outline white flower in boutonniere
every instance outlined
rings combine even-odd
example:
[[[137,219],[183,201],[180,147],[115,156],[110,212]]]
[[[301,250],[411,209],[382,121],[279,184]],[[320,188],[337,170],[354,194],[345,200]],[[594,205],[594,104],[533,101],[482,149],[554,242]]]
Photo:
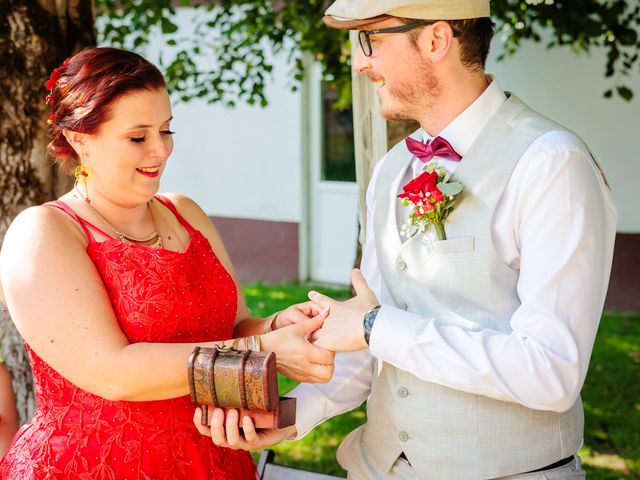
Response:
[[[462,183],[450,181],[450,174],[433,162],[425,167],[425,171],[403,187],[403,192],[396,197],[401,198],[403,206],[411,206],[409,217],[402,227],[401,234],[409,239],[418,233],[424,233],[429,226],[433,224],[438,240],[446,240],[444,222],[455,205],[456,197],[463,189]]]

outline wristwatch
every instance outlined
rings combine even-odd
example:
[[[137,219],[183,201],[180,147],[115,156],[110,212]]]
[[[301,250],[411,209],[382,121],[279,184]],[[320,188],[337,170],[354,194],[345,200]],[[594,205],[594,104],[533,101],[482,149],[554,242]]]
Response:
[[[377,315],[381,307],[382,306],[378,305],[373,308],[366,313],[363,318],[363,329],[365,342],[369,345],[371,332]]]

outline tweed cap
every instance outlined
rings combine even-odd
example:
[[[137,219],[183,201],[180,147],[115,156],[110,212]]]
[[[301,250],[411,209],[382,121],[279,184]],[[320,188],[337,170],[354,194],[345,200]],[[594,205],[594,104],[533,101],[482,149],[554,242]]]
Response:
[[[338,29],[356,29],[363,26],[392,17],[396,17],[426,20],[459,20],[475,18],[490,17],[489,0],[336,0],[326,11],[323,20],[327,26]]]

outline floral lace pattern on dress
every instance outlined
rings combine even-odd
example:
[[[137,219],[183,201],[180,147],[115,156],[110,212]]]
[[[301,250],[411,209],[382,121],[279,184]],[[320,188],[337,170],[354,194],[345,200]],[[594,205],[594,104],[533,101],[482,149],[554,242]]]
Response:
[[[136,402],[110,401],[80,389],[55,371],[27,346],[31,358],[38,408],[34,418],[19,431],[10,449],[0,463],[0,479],[126,480],[133,479],[173,480],[178,479],[256,479],[256,470],[249,453],[216,447],[209,437],[203,437],[192,423],[194,408],[188,396],[169,400]],[[131,342],[200,342],[232,338],[237,304],[237,292],[234,282],[213,252],[207,239],[175,213],[192,237],[184,253],[123,243],[114,239],[101,242],[90,241],[87,250],[102,278],[121,327]]]

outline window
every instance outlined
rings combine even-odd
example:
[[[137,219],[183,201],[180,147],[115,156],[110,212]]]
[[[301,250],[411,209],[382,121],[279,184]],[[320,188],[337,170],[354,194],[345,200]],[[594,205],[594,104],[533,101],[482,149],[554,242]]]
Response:
[[[352,108],[338,110],[333,107],[338,98],[338,93],[335,89],[331,89],[323,82],[322,94],[323,116],[323,144],[322,167],[322,180],[329,181],[339,181],[356,182],[353,124],[353,117]]]

